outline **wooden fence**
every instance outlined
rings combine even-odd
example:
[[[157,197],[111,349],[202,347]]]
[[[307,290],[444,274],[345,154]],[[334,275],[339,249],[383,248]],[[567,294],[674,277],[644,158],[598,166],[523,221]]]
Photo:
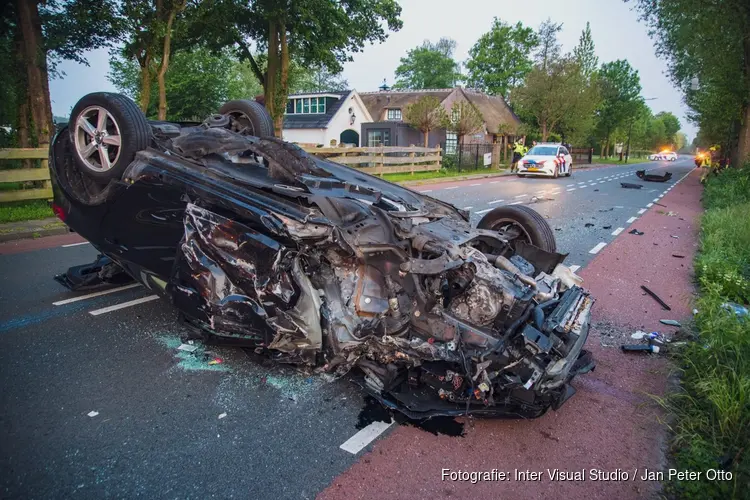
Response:
[[[41,160],[39,168],[27,168],[3,169],[0,163],[0,183],[24,183],[30,181],[41,181],[42,187],[25,188],[7,191],[0,189],[0,202],[6,202],[36,199],[49,199],[53,197],[48,166],[48,150],[44,148],[17,148],[15,149],[0,149],[0,162],[4,160]]]
[[[394,173],[412,173],[439,170],[441,166],[441,148],[411,147],[355,147],[351,148],[341,147],[302,147],[307,152],[332,161],[350,166],[371,174],[380,175]],[[48,151],[44,148],[17,148],[15,149],[0,149],[0,183],[26,183],[30,181],[40,181],[42,187],[28,187],[23,184],[21,189],[9,190],[0,190],[0,203],[36,199],[52,199],[52,193],[48,165]],[[39,168],[25,168],[3,169],[2,160],[41,160]]]
[[[429,148],[413,146],[405,147],[313,147],[303,146],[304,150],[311,154],[339,163],[356,168],[370,174],[379,175],[397,173],[411,173],[440,170],[441,166],[441,147]]]

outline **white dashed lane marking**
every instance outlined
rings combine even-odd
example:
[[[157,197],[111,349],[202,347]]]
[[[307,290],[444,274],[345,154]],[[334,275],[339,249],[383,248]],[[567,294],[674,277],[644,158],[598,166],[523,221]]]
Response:
[[[528,196],[527,194],[523,194],[515,196],[515,198],[520,198]]]
[[[141,298],[107,307],[100,309],[89,311],[89,314],[96,316],[118,310],[148,302],[159,299],[159,295],[152,295]]]
[[[514,202],[509,204],[510,205],[518,205],[524,203],[523,201],[518,201]]]
[[[82,242],[76,243],[62,245],[63,248],[65,248],[77,246],[90,244],[90,242],[86,241]]]
[[[479,186],[482,184],[478,183],[472,183],[474,184],[470,184],[470,186]]]
[[[451,187],[442,188],[445,190],[449,190],[456,189],[459,187],[457,186],[453,186]]]
[[[570,188],[566,190],[566,191],[570,192],[576,190],[576,188]]]
[[[618,227],[616,230],[611,233],[614,236],[616,236],[620,234],[624,229],[623,227]]]
[[[490,184],[495,184],[499,182],[500,181],[490,181]]]
[[[465,209],[463,210],[469,210],[473,208],[472,206],[468,206],[463,208]]]
[[[572,265],[568,267],[571,271],[575,273],[581,267],[578,265]]]
[[[638,214],[640,215],[646,212],[648,210],[645,208],[638,210]]]
[[[488,212],[492,210],[492,208],[488,208],[490,209],[486,209],[474,212],[477,214],[483,214]]]
[[[645,206],[648,208],[652,207],[653,205],[653,203],[649,203]]]
[[[88,294],[67,299],[55,302],[54,301],[52,305],[59,306],[79,301],[97,297],[130,289],[140,286],[139,282],[128,285]]]
[[[498,199],[500,200],[494,200],[489,202],[488,204],[491,205],[500,203],[504,201],[503,199]]]
[[[355,455],[389,428],[394,423],[391,419],[391,422],[376,421],[371,423],[359,431],[340,446],[341,449]]]
[[[418,192],[424,193],[428,193],[433,191],[431,190],[422,190]]]
[[[627,221],[628,224],[630,224],[634,222],[634,221],[638,219],[639,218],[634,216],[630,218]]]
[[[601,249],[605,247],[607,243],[605,242],[601,242],[599,243],[588,252],[592,254],[597,254]]]

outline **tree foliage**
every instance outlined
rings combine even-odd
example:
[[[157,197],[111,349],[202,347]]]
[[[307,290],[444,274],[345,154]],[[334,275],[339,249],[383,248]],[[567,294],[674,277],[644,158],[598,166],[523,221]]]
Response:
[[[550,18],[542,23],[539,29],[538,36],[539,42],[537,52],[535,56],[537,65],[541,66],[542,70],[546,70],[549,62],[558,60],[561,53],[561,47],[557,39],[558,34],[562,29],[563,23],[553,23]]]
[[[424,147],[428,147],[429,143],[429,132],[437,128],[445,122],[445,111],[439,99],[433,96],[422,96],[416,101],[408,105],[404,111],[404,121],[414,128],[421,131],[424,136]]]
[[[599,65],[599,60],[595,52],[595,45],[592,36],[589,22],[587,22],[586,27],[583,31],[579,39],[579,43],[574,49],[573,53],[580,67],[582,72],[587,79],[592,77],[597,70]]]
[[[625,130],[630,121],[634,120],[643,105],[643,101],[640,95],[641,87],[639,73],[625,60],[619,60],[603,64],[598,74],[598,82],[601,98],[601,103],[597,111],[596,135],[604,144],[604,149],[608,149],[614,134],[619,130]]]
[[[479,39],[469,51],[469,59],[466,64],[468,71],[468,85],[492,95],[499,95],[508,98],[511,90],[521,84],[534,65],[530,55],[539,43],[539,38],[532,28],[526,27],[519,22],[514,25],[510,25],[495,17],[490,31],[481,35]]]
[[[400,59],[400,64],[395,71],[396,81],[394,88],[412,89],[443,88],[452,88],[461,77],[458,63],[452,58],[457,42],[448,38],[442,38],[434,44],[426,39],[422,45],[408,51],[407,56]]]
[[[395,0],[261,0],[250,2],[243,0],[204,0],[199,5],[194,16],[189,35],[194,42],[207,44],[215,50],[234,48],[240,57],[249,61],[254,73],[264,89],[264,104],[274,119],[278,135],[280,133],[289,87],[290,64],[293,59],[308,67],[322,66],[334,73],[339,73],[344,62],[351,60],[352,53],[361,51],[365,44],[384,41],[388,35],[387,30],[399,30],[402,25],[400,18],[401,8]],[[266,69],[261,68],[252,50],[254,46],[267,57]]]
[[[650,34],[655,40],[657,54],[668,60],[668,72],[674,84],[684,92],[685,101],[692,111],[688,117],[701,128],[701,140],[707,143],[722,143],[736,152],[735,160],[748,157],[750,153],[750,35],[750,3],[744,0],[725,0],[708,2],[700,0],[676,0],[656,2],[652,0],[633,0],[650,30]],[[693,88],[693,78],[698,79],[699,87]]]

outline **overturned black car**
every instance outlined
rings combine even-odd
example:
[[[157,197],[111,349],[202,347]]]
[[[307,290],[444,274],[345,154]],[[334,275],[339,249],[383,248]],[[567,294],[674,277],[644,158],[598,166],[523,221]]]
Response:
[[[69,126],[58,132],[49,151],[55,213],[72,229],[90,241],[103,255],[96,263],[71,269],[57,280],[74,289],[134,279],[170,301],[185,320],[210,340],[226,340],[254,347],[280,362],[305,365],[337,377],[350,372],[367,392],[386,405],[414,418],[463,414],[531,418],[560,407],[575,391],[569,383],[576,375],[592,370],[595,362],[585,349],[593,300],[580,285],[580,279],[563,264],[550,227],[538,213],[524,206],[501,206],[486,214],[473,229],[467,211],[345,166],[311,156],[295,146],[273,137],[273,123],[261,105],[251,101],[231,101],[202,123],[149,122],[132,101],[118,94],[96,93],[84,96],[74,109]]]

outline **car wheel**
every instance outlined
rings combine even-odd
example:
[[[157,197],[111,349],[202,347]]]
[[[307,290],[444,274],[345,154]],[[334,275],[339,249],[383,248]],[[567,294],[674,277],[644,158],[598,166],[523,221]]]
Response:
[[[521,178],[525,178],[527,176],[524,174],[517,174],[517,177]]]
[[[103,183],[120,178],[127,167],[134,159],[137,152],[148,147],[151,140],[151,129],[146,118],[138,106],[129,98],[120,94],[100,92],[89,94],[80,99],[72,111],[69,126],[70,139],[73,146],[73,154],[76,164],[83,173],[92,178]]]
[[[257,102],[249,100],[234,100],[226,103],[219,109],[219,113],[230,116],[233,120],[232,126],[233,130],[244,135],[249,135],[259,137],[270,137],[274,136],[274,123],[272,118],[264,106]]]
[[[548,252],[556,252],[556,243],[553,231],[544,218],[536,211],[528,207],[520,205],[508,205],[496,208],[484,216],[477,225],[477,229],[485,229],[503,232],[511,242],[522,241],[536,246]]]
[[[566,174],[566,177],[570,177],[572,176],[572,172],[573,166],[572,163],[568,168],[568,170]]]

